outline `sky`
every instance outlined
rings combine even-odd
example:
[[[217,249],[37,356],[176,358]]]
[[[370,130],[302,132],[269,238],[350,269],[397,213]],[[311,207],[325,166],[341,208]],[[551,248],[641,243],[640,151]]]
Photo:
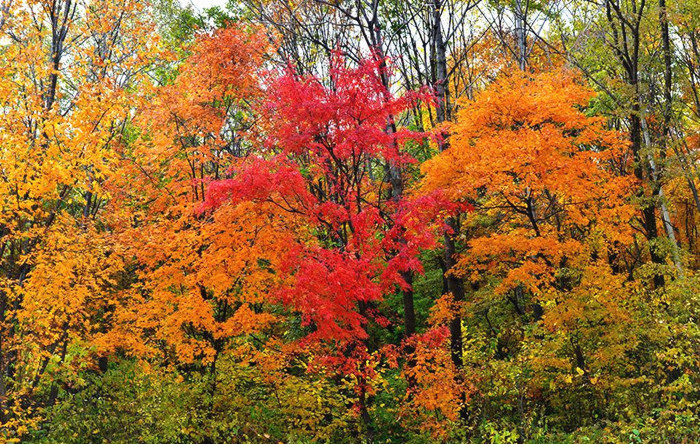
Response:
[[[183,6],[191,4],[195,6],[197,9],[201,10],[204,8],[215,6],[223,6],[226,4],[226,0],[180,0],[180,2]]]

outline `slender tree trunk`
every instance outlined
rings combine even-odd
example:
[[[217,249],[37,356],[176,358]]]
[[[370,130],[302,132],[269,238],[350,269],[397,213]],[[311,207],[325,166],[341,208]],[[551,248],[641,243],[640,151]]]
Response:
[[[414,294],[412,289],[408,289],[403,292],[404,319],[405,335],[407,338],[416,333],[416,323],[414,303]],[[413,273],[407,272],[402,272],[401,275],[405,282],[412,287],[413,283]]]
[[[663,163],[667,155],[667,147],[670,140],[670,134],[672,119],[672,108],[673,104],[672,87],[672,66],[669,27],[668,17],[666,5],[666,0],[659,0],[659,18],[662,40],[662,48],[664,63],[664,96],[663,119],[660,156]],[[655,164],[651,156],[650,164],[655,177],[659,184],[659,193],[662,215],[662,221],[666,229],[668,237],[672,243],[674,264],[681,275],[683,272],[678,244],[676,240],[665,198],[661,182],[662,171],[655,168]]]
[[[670,134],[670,129],[672,118],[672,65],[668,17],[666,5],[666,0],[659,0],[659,18],[662,40],[662,48],[664,63],[664,93],[663,126],[662,155],[665,155],[667,141]]]
[[[680,274],[684,273],[680,259],[680,255],[679,248],[671,221],[670,214],[665,198],[663,187],[661,183],[660,171],[655,162],[652,153],[648,153],[648,158],[653,182],[655,183],[655,193],[658,198],[661,211],[661,219],[669,240],[671,244],[674,263]],[[648,149],[651,147],[651,139],[647,122],[645,118],[641,118],[641,124],[645,143]]]
[[[434,0],[433,17],[433,28],[432,33],[435,70],[436,77],[435,90],[437,98],[436,105],[436,119],[438,124],[449,121],[452,116],[452,107],[450,102],[448,70],[447,65],[446,45],[442,31],[442,0]],[[459,216],[446,219],[446,224],[451,230],[444,235],[444,259],[446,274],[447,291],[452,295],[454,301],[459,304],[465,300],[465,294],[463,280],[452,273],[455,269],[457,252],[455,239],[459,232]],[[457,370],[458,383],[462,381],[463,357],[463,343],[462,320],[461,314],[457,311],[450,322],[451,358]],[[439,143],[440,152],[449,148],[448,135],[444,133]],[[461,395],[462,406],[460,410],[460,416],[465,419],[466,413],[464,392]]]
[[[644,164],[649,162],[642,156],[642,124],[640,104],[637,100],[632,107],[632,112],[630,118],[630,136],[635,164],[634,172],[637,179],[642,183],[646,178],[644,172]],[[650,257],[653,264],[664,264],[663,256],[660,254],[657,243],[658,237],[658,229],[656,221],[656,207],[654,202],[642,202],[642,220],[649,245]],[[657,288],[663,287],[666,283],[663,274],[659,273],[655,273],[654,278],[654,283]],[[652,199],[658,195],[658,190],[652,177],[649,177],[649,182],[652,187]],[[639,194],[643,196],[644,190],[640,189]]]
[[[642,200],[641,206],[642,222],[649,245],[651,262],[655,264],[664,264],[664,259],[658,248],[657,242],[658,236],[658,230],[656,222],[656,199],[658,195],[658,187],[652,176],[648,160],[642,152],[642,110],[639,80],[639,58],[641,38],[640,29],[645,6],[645,2],[631,2],[631,11],[625,11],[619,1],[613,0],[605,0],[605,11],[610,30],[612,41],[611,46],[625,74],[625,81],[633,92],[632,103],[628,114],[628,118],[630,127],[629,134],[634,162],[634,176],[642,183],[646,182],[652,187],[651,201],[643,201],[647,197],[644,188],[640,187],[638,195]],[[654,277],[654,283],[657,288],[661,287],[665,284],[664,274],[657,272]]]
[[[674,154],[678,160],[679,164],[693,196],[696,210],[700,211],[700,195],[693,179],[698,176],[697,170],[693,165],[688,157],[689,150],[682,134],[678,134],[674,138],[671,133],[670,135],[674,141],[671,146],[673,147]],[[676,141],[684,145],[684,151],[677,148]]]
[[[527,16],[528,0],[515,0],[515,9],[514,13],[515,17],[515,28],[518,63],[520,70],[525,71],[527,66]]]
[[[369,24],[371,35],[374,35],[374,49],[380,62],[380,79],[384,88],[384,94],[388,101],[391,88],[390,81],[385,62],[385,55],[381,30],[378,20],[377,10],[378,4],[373,2],[373,7],[372,18]],[[406,289],[403,292],[404,318],[404,336],[407,338],[413,335],[416,330],[416,318],[414,304],[413,279],[414,277],[412,271],[405,271],[400,274],[406,285]],[[400,166],[390,161],[387,166],[389,179],[392,187],[392,199],[397,202],[402,198],[404,193],[403,172]],[[395,134],[397,130],[394,117],[390,116],[387,125],[387,133],[391,134]],[[406,241],[402,238],[399,242],[403,243]],[[398,146],[395,147],[398,153]],[[408,350],[409,354],[413,350]]]

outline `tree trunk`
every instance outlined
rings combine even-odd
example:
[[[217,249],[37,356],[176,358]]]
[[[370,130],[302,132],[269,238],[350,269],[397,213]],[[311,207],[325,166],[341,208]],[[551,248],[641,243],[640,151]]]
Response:
[[[516,0],[514,13],[515,17],[515,28],[518,63],[520,70],[525,71],[527,66],[527,16],[528,0],[524,0],[527,5],[523,5],[523,0]]]
[[[669,212],[660,178],[660,172],[655,163],[652,153],[648,153],[648,158],[653,182],[655,183],[655,193],[658,198],[661,211],[661,219],[669,240],[671,244],[674,263],[680,274],[684,273],[681,265],[679,247],[675,235],[671,221]],[[642,117],[641,122],[645,143],[648,149],[651,147],[651,140],[646,119]]]
[[[438,124],[449,121],[452,116],[452,110],[449,93],[449,82],[447,64],[446,45],[442,31],[442,10],[443,4],[441,0],[435,0],[433,12],[433,28],[432,32],[434,53],[435,72],[436,76],[435,89],[437,98],[436,105],[436,119]],[[458,217],[446,219],[446,224],[451,230],[444,235],[444,260],[446,272],[447,290],[452,296],[454,301],[459,304],[465,300],[464,284],[461,278],[452,274],[456,264],[456,237],[459,232],[459,222]],[[457,311],[450,322],[451,358],[457,370],[458,383],[462,381],[463,357],[463,345],[462,322],[461,314]],[[448,135],[443,133],[439,145],[440,152],[449,148]],[[466,415],[464,392],[462,395],[462,406],[460,410],[460,416],[464,419]]]

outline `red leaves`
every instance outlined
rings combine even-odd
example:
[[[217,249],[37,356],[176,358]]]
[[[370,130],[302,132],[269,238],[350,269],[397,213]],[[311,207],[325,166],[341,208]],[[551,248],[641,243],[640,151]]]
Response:
[[[275,117],[275,126],[270,138],[271,143],[286,154],[297,155],[310,155],[318,158],[318,166],[328,171],[333,165],[351,160],[359,161],[362,157],[379,158],[399,162],[412,162],[410,156],[400,153],[398,147],[400,142],[424,136],[406,131],[391,132],[387,130],[394,116],[406,110],[420,95],[412,94],[399,98],[393,97],[382,84],[379,73],[382,68],[382,61],[367,58],[356,68],[347,68],[341,56],[336,54],[332,61],[330,72],[332,87],[325,86],[319,78],[300,76],[290,70],[271,85],[267,104],[264,110],[266,115]]]
[[[394,129],[394,116],[405,110],[420,96],[415,94],[396,99],[385,88],[379,75],[384,62],[376,60],[365,60],[356,68],[348,68],[337,54],[330,69],[331,85],[327,87],[319,78],[298,76],[291,70],[270,84],[262,114],[268,119],[268,145],[258,156],[245,160],[232,170],[232,178],[210,184],[205,209],[216,208],[227,202],[234,205],[244,202],[272,203],[290,218],[289,233],[294,240],[289,246],[278,273],[281,283],[275,294],[279,301],[301,315],[303,322],[311,331],[304,342],[329,343],[354,347],[367,338],[366,327],[370,321],[387,324],[373,307],[387,293],[407,286],[400,272],[421,270],[417,256],[421,250],[435,245],[431,224],[443,203],[437,192],[408,202],[390,195],[385,173],[386,165],[399,168],[415,160],[402,149],[405,140],[421,141],[424,135]],[[267,159],[259,157],[271,151],[279,153]]]
[[[279,294],[282,301],[302,314],[304,324],[311,326],[313,331],[307,340],[330,340],[342,343],[365,339],[367,335],[364,329],[367,319],[357,308],[358,303],[368,303],[380,300],[382,296],[381,286],[372,278],[377,274],[377,265],[372,263],[371,259],[334,249],[318,248],[297,246],[290,251],[283,272],[293,276],[291,283],[280,289]]]
[[[268,160],[260,157],[253,157],[232,170],[234,177],[230,179],[215,181],[209,185],[206,200],[202,208],[204,210],[216,208],[228,201],[235,203],[243,201],[275,201],[289,211],[301,211],[302,208],[311,206],[312,197],[308,192],[305,181],[297,166],[281,157],[274,157]]]

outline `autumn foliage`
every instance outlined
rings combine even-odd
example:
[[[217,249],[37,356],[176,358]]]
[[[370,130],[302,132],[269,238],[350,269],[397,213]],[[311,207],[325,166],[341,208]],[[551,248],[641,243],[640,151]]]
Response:
[[[0,1],[0,442],[148,442],[152,443],[297,442],[530,442],[695,442],[700,440],[697,269],[699,199],[697,189],[697,36],[694,5],[651,8],[632,0],[605,0],[603,13],[574,2],[558,13],[552,2],[533,3],[536,19],[518,3],[491,2],[476,9],[462,2],[436,1],[427,11],[423,3],[241,1],[200,13],[168,1]],[[567,46],[570,33],[582,30],[575,45]],[[466,22],[474,24],[474,35],[463,34]],[[642,61],[651,74],[638,76]],[[532,35],[540,19],[542,36]]]
[[[403,230],[410,238],[399,244],[397,237],[405,219],[424,216],[401,200],[392,199],[380,162],[390,161],[399,167],[414,161],[401,147],[410,140],[417,140],[421,135],[403,131],[392,133],[386,130],[388,120],[411,105],[410,97],[387,99],[378,75],[379,64],[368,60],[356,69],[344,67],[342,58],[335,58],[331,73],[332,87],[323,86],[318,79],[301,77],[290,71],[269,87],[274,95],[265,104],[264,111],[273,117],[268,124],[274,129],[261,152],[255,153],[230,171],[234,178],[213,182],[208,189],[206,208],[250,202],[256,205],[273,205],[302,228],[288,234],[278,233],[287,251],[278,272],[283,285],[277,290],[279,301],[296,309],[302,314],[304,324],[313,327],[309,339],[349,343],[366,339],[365,325],[372,317],[372,306],[402,281],[397,272],[421,267],[414,259],[420,248],[430,246],[431,238],[423,233]]]

